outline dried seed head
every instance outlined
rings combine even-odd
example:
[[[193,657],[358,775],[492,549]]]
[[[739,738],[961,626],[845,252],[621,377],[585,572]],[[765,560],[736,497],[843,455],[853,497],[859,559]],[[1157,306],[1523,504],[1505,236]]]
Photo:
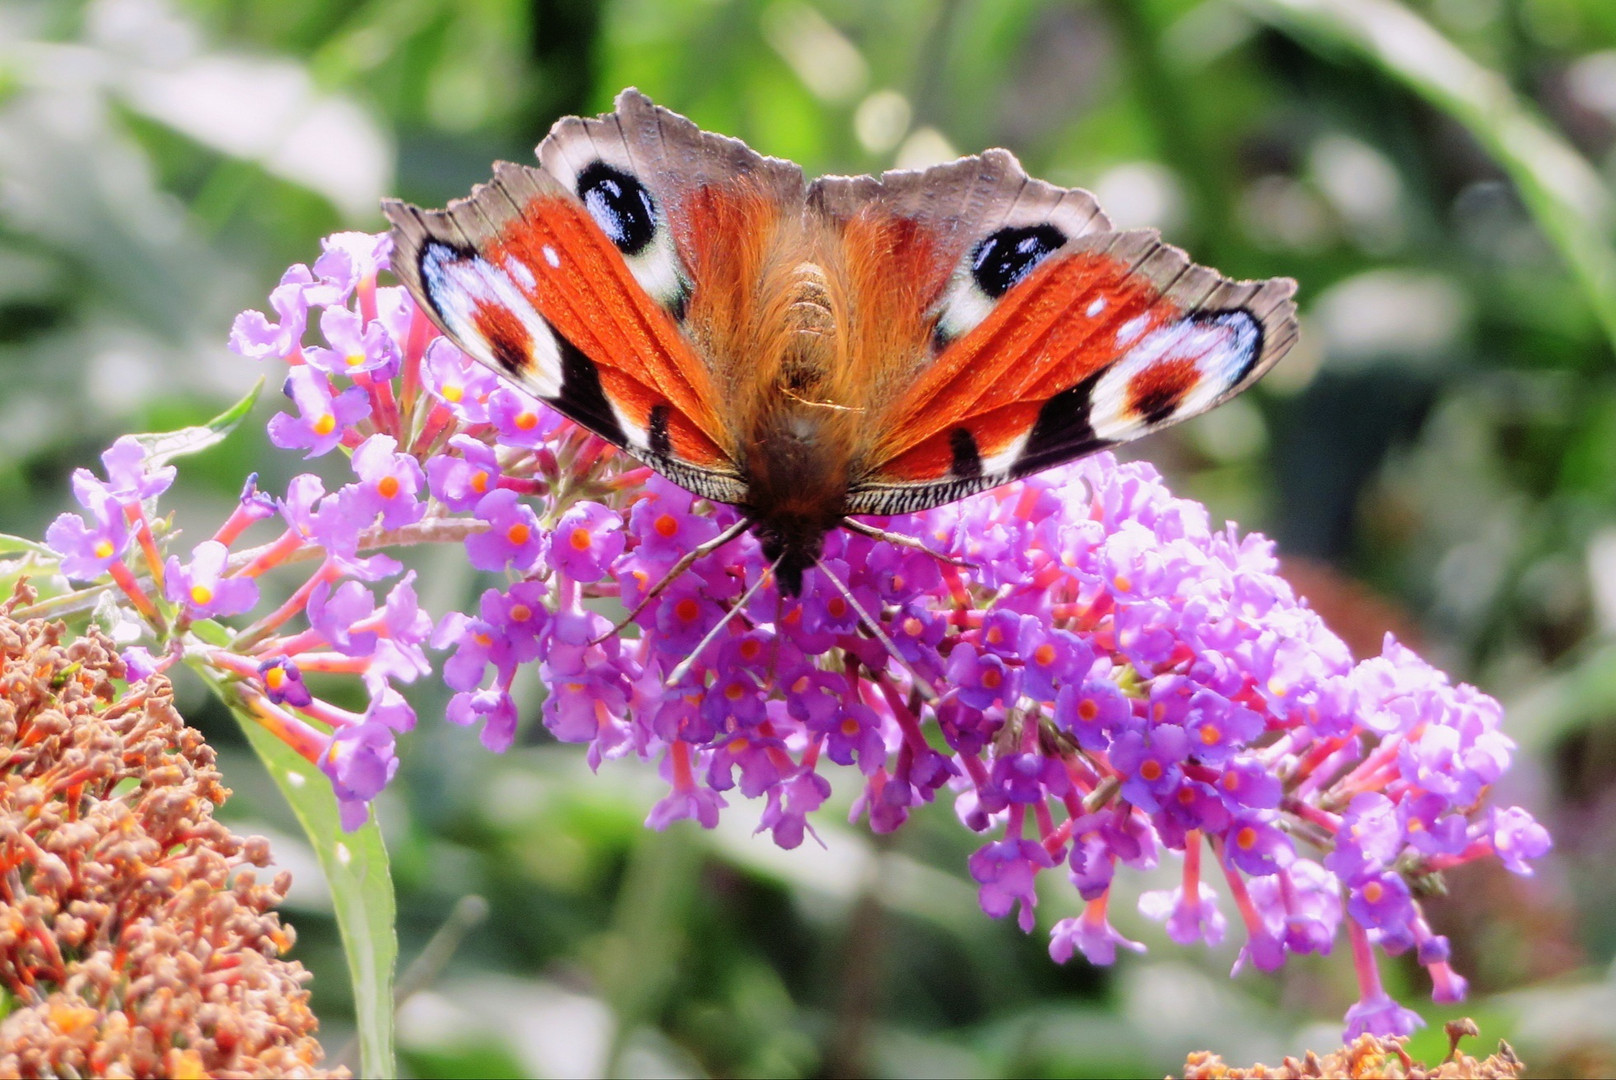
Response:
[[[109,640],[95,632],[69,642],[63,624],[12,619],[14,601],[0,605],[0,989],[13,1004],[0,1026],[0,1075],[346,1076],[324,1069],[301,964],[281,959],[294,937],[272,910],[286,893],[286,874],[265,886],[244,866],[268,863],[266,842],[236,837],[211,814],[226,797],[211,749],[173,708],[169,683],[159,675],[125,687],[125,668]]]

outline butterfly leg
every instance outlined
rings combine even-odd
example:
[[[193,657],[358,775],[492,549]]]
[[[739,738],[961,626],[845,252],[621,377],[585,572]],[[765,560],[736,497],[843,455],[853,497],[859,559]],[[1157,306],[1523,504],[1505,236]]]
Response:
[[[772,579],[781,559],[776,559],[741,596],[687,656],[674,669],[664,681],[664,689],[672,689],[684,679],[695,662],[725,628],[745,607],[766,581]]]
[[[712,539],[693,548],[678,560],[669,570],[641,599],[637,605],[605,633],[592,640],[589,644],[597,644],[619,633],[629,624],[634,621],[651,602],[699,559],[715,551],[739,536],[751,525],[750,520],[744,518]]]
[[[844,517],[841,523],[843,527],[871,538],[885,541],[926,552],[938,560],[965,569],[975,569],[975,564],[939,552],[925,544],[921,539],[880,529],[851,517]]]
[[[864,608],[849,588],[820,561],[816,559],[815,566],[837,589],[877,640],[881,643],[890,656],[910,674],[916,692],[925,703],[934,704],[940,699],[938,693],[898,650],[895,644],[878,623]]]

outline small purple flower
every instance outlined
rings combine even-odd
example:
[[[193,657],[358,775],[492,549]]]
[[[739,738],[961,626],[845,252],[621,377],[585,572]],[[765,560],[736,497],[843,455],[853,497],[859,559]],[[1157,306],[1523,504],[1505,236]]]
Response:
[[[370,414],[370,404],[364,390],[353,386],[335,395],[326,376],[306,366],[298,366],[288,374],[284,391],[297,407],[298,414],[280,413],[270,419],[268,428],[271,441],[275,446],[285,449],[307,449],[306,458],[320,456],[335,448],[348,428]]]
[[[1034,884],[1038,871],[1054,866],[1055,861],[1040,843],[1026,839],[1004,839],[979,848],[969,859],[969,868],[973,878],[979,883],[979,903],[983,911],[991,917],[998,918],[1008,914],[1012,907],[1019,904],[1018,924],[1023,932],[1030,932],[1034,925],[1037,900]]]
[[[1425,1024],[1419,1014],[1400,1005],[1377,987],[1373,993],[1367,995],[1347,1011],[1345,1018],[1345,1040],[1350,1043],[1364,1033],[1385,1038],[1410,1035]]]
[[[809,769],[768,789],[768,802],[756,831],[770,831],[778,847],[789,850],[800,846],[805,832],[813,831],[806,823],[806,815],[817,809],[831,793],[831,784],[824,778]]]
[[[322,334],[334,348],[311,347],[304,351],[306,364],[328,376],[352,377],[361,373],[379,380],[391,379],[399,370],[400,360],[395,343],[382,323],[373,320],[368,326],[363,326],[359,315],[342,307],[328,307],[322,313],[320,322]]]
[[[1387,797],[1377,792],[1365,792],[1354,797],[1342,817],[1335,849],[1324,860],[1325,866],[1346,882],[1354,883],[1391,865],[1403,845],[1403,828],[1398,819],[1397,808]]]
[[[375,611],[374,596],[361,582],[348,580],[333,590],[329,582],[321,581],[311,591],[306,611],[310,627],[317,632],[337,651],[344,655],[359,657],[373,655],[380,637],[374,629],[363,629]]]
[[[1143,944],[1126,938],[1112,927],[1106,915],[1104,901],[1092,900],[1081,917],[1061,919],[1052,929],[1049,952],[1054,962],[1063,964],[1070,960],[1075,951],[1081,951],[1090,963],[1099,966],[1108,966],[1115,963],[1117,946],[1141,953],[1147,950]]]
[[[1080,685],[1064,685],[1058,692],[1052,714],[1053,721],[1057,727],[1073,736],[1084,749],[1094,751],[1109,749],[1110,734],[1127,724],[1132,718],[1132,708],[1127,697],[1111,681],[1099,679],[1084,682]]]
[[[397,441],[391,435],[377,434],[368,438],[355,449],[351,465],[359,481],[354,487],[355,494],[348,508],[367,523],[379,514],[383,529],[396,529],[420,521],[425,511],[425,504],[416,497],[425,480],[420,464],[410,455],[397,453]]]
[[[467,538],[465,544],[471,566],[481,570],[498,571],[512,565],[519,570],[533,566],[543,547],[543,538],[537,517],[531,509],[521,502],[517,493],[507,489],[496,489],[480,500],[475,509],[475,516],[490,525],[487,530]]]
[[[1552,842],[1548,833],[1527,811],[1519,807],[1511,807],[1503,810],[1492,809],[1490,828],[1494,850],[1508,870],[1521,876],[1529,876],[1534,872],[1525,860],[1539,858],[1551,849]]]
[[[705,828],[711,829],[717,827],[720,810],[728,804],[719,793],[708,788],[676,785],[673,790],[653,807],[645,822],[647,827],[660,831],[664,830],[673,822],[684,819],[694,819]]]
[[[425,465],[430,493],[452,511],[463,512],[472,509],[480,499],[496,487],[501,475],[496,454],[492,447],[470,436],[459,435],[452,437],[449,444],[460,455],[443,454],[430,457]]]
[[[60,571],[70,579],[88,581],[99,579],[124,553],[130,540],[130,533],[123,508],[109,494],[103,493],[93,494],[86,508],[90,510],[93,524],[88,524],[77,514],[65,512],[58,516],[48,528],[45,537],[47,545],[61,557]]]
[[[423,383],[430,392],[444,403],[452,414],[464,424],[486,424],[491,420],[488,405],[489,397],[500,384],[497,376],[489,369],[470,360],[446,339],[437,338],[427,350],[421,369]]]
[[[445,712],[446,719],[458,725],[469,726],[480,720],[484,723],[480,738],[484,746],[492,752],[501,753],[508,749],[514,739],[518,718],[515,702],[505,689],[496,688],[454,694]]]
[[[398,762],[394,749],[394,732],[382,723],[365,723],[337,730],[320,760],[320,767],[330,779],[339,802],[339,813],[343,829],[352,831],[363,825],[369,814],[369,803],[385,787],[397,770]]]
[[[377,234],[349,231],[336,233],[322,239],[323,254],[313,264],[313,274],[320,279],[320,285],[311,291],[311,302],[329,305],[344,304],[352,292],[361,282],[375,277],[379,268],[386,265],[391,251],[391,236],[386,233]]]
[[[1217,946],[1223,939],[1227,924],[1217,904],[1215,892],[1203,884],[1198,888],[1199,898],[1191,902],[1182,886],[1167,890],[1148,891],[1141,894],[1138,905],[1140,913],[1151,920],[1164,923],[1169,938],[1179,945],[1188,945],[1204,940],[1208,946]]]
[[[315,279],[307,266],[298,263],[285,272],[279,285],[270,293],[270,303],[281,319],[278,323],[271,323],[261,312],[248,310],[237,317],[231,331],[229,345],[231,350],[244,357],[257,360],[289,358],[297,350],[306,326],[307,298],[308,287]]]
[[[1374,929],[1394,929],[1406,926],[1413,916],[1414,911],[1408,886],[1399,875],[1387,872],[1358,883],[1352,888],[1348,903],[1348,913],[1364,927]]]
[[[500,383],[488,396],[488,418],[495,426],[500,444],[515,447],[537,447],[547,443],[562,420],[559,415],[530,396]]]
[[[1076,635],[1060,629],[1047,631],[1037,628],[1036,619],[1029,647],[1022,652],[1023,667],[1022,694],[1038,702],[1054,702],[1063,686],[1082,683],[1093,664],[1093,653]]]
[[[100,456],[107,473],[107,488],[121,504],[154,498],[169,488],[178,472],[172,464],[151,469],[146,468],[147,449],[137,437],[126,435],[118,439]]]
[[[1241,871],[1254,877],[1275,873],[1288,867],[1295,859],[1294,848],[1288,835],[1274,824],[1264,812],[1248,812],[1237,817],[1229,826],[1227,851],[1230,862]]]
[[[131,683],[143,681],[156,673],[159,668],[159,663],[149,650],[139,645],[126,649],[120,654],[126,668],[125,678]]]
[[[979,653],[962,642],[950,653],[947,680],[951,691],[962,704],[972,709],[983,710],[1002,700],[1014,700],[1015,674],[999,655],[988,653]]]
[[[1138,730],[1126,731],[1112,745],[1111,762],[1123,775],[1122,795],[1132,804],[1153,812],[1161,809],[1161,800],[1177,789],[1182,775],[1181,764],[1188,748],[1188,738],[1183,728],[1172,724],[1160,724],[1150,729],[1148,736]]]
[[[257,602],[259,594],[256,581],[250,578],[233,578],[224,576],[229,552],[223,544],[209,540],[195,547],[190,565],[181,564],[177,557],[170,557],[166,566],[165,594],[170,601],[183,604],[193,616],[205,618],[236,615],[251,609]]]
[[[285,657],[276,657],[260,664],[258,669],[264,685],[266,694],[273,704],[286,704],[300,708],[310,705],[314,698],[303,683],[301,671],[295,662]]]
[[[670,566],[691,549],[711,539],[719,533],[719,527],[711,516],[693,513],[694,495],[668,482],[657,479],[646,484],[651,496],[636,501],[629,512],[628,532],[639,540],[633,557]]]
[[[625,545],[622,519],[613,511],[598,503],[580,502],[573,505],[562,517],[550,538],[547,561],[555,569],[581,583],[591,583],[599,580],[608,565],[622,553]]]

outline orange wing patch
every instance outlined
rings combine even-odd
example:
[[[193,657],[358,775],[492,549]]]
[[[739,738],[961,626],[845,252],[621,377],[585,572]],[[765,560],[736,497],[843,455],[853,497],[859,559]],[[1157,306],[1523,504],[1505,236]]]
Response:
[[[694,465],[711,466],[726,460],[720,444],[721,425],[712,410],[713,396],[705,368],[670,316],[644,294],[616,250],[579,203],[563,196],[532,199],[489,243],[484,257],[506,270],[542,316],[562,335],[596,363],[602,390],[623,419],[643,431],[652,430],[654,414],[661,416],[671,452]]]
[[[1087,252],[1048,260],[1005,296],[978,326],[945,350],[892,409],[892,424],[876,449],[882,472],[919,480],[947,474],[934,471],[955,439],[950,431],[963,426],[972,436],[983,459],[1005,451],[1030,428],[1044,402],[1112,363],[1131,343],[1177,317],[1179,310],[1148,281],[1129,273],[1130,267],[1105,254]]]

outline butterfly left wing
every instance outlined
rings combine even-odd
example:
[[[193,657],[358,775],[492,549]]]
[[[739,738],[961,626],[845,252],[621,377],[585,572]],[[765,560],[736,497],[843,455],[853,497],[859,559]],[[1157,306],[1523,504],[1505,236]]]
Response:
[[[803,179],[797,166],[756,154],[739,141],[707,133],[631,89],[619,95],[612,114],[560,120],[538,148],[539,167],[497,163],[493,180],[442,210],[424,210],[390,199],[382,207],[394,226],[394,268],[432,320],[462,349],[574,420],[701,496],[731,503],[744,501],[747,484],[737,464],[737,439],[725,413],[728,376],[697,343],[711,341],[714,300],[747,288],[753,236],[800,206]]]
[[[909,330],[864,344],[859,362],[873,369],[867,382],[902,385],[902,390],[870,402],[872,436],[861,452],[863,467],[846,500],[849,514],[892,514],[935,506],[1145,434],[1205,411],[1251,385],[1295,342],[1294,281],[1237,282],[1199,265],[1148,230],[1113,231],[1089,194],[1029,179],[1006,151],[991,152],[921,172],[888,173],[878,180],[830,178],[818,182],[809,202],[837,222],[847,243],[868,247],[859,237],[872,230],[883,232],[885,259],[928,268],[929,280],[914,292]]]

